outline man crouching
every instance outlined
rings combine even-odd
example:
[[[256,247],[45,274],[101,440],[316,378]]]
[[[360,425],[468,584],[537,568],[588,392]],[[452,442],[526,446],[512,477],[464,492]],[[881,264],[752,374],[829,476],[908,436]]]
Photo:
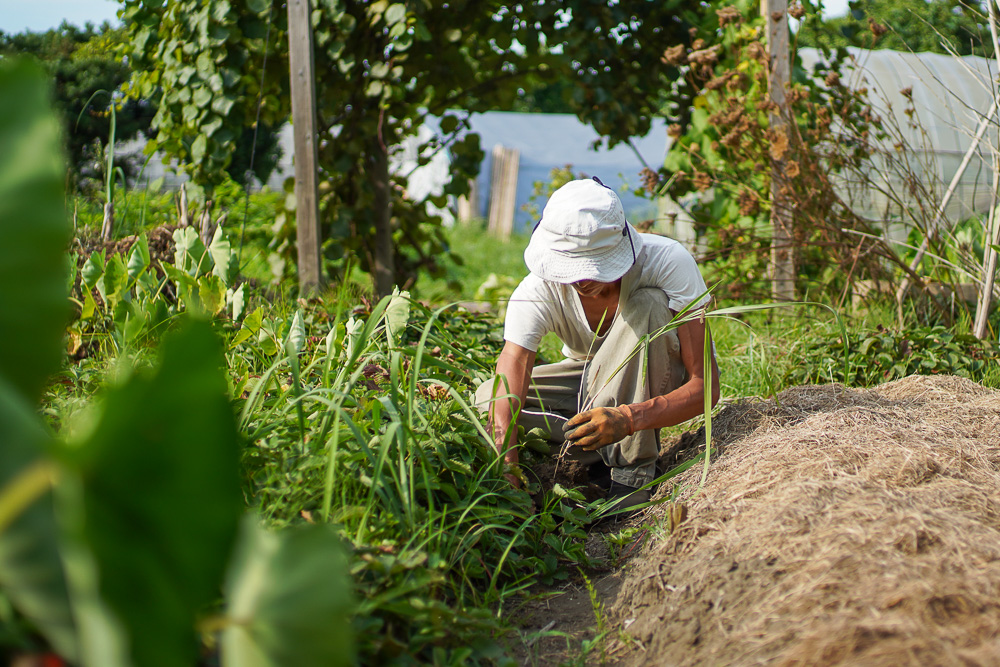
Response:
[[[657,332],[690,303],[700,309],[708,302],[707,289],[693,257],[681,244],[665,237],[639,233],[626,220],[619,196],[595,178],[569,182],[550,196],[524,254],[530,273],[513,293],[505,315],[504,346],[497,362],[495,379],[478,387],[476,405],[490,413],[490,428],[499,453],[507,463],[518,463],[516,419],[526,429],[541,427],[553,442],[567,442],[584,463],[595,451],[611,469],[612,484],[607,498],[617,500],[616,512],[649,501],[650,491],[640,488],[654,480],[659,449],[659,428],[682,423],[704,411],[704,320],[692,320],[650,340],[649,334]],[[553,331],[562,342],[565,361],[534,367],[536,352],[543,335]],[[718,368],[712,353],[712,405],[719,399]],[[515,487],[521,484],[512,474],[506,476]]]

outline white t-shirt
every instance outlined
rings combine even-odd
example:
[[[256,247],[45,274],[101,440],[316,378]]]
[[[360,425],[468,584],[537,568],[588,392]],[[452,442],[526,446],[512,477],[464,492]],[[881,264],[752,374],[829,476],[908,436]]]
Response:
[[[535,352],[543,336],[553,331],[564,344],[563,352],[566,357],[574,359],[588,359],[599,349],[604,337],[595,336],[586,318],[579,296],[571,285],[546,281],[530,273],[514,291],[507,308],[503,339]],[[621,302],[636,289],[651,287],[661,288],[668,297],[669,308],[677,312],[706,293],[707,287],[691,254],[678,241],[657,235],[643,234],[641,250],[635,263],[622,279]],[[698,305],[706,304],[710,298],[706,295]]]

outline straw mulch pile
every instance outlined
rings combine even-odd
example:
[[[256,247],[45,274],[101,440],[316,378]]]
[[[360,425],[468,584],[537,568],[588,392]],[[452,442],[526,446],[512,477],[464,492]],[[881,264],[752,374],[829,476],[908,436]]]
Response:
[[[700,467],[682,475],[689,517],[671,534],[662,533],[635,562],[611,613],[630,638],[616,641],[611,658],[625,665],[1000,665],[1000,394],[961,378],[913,376],[870,390],[851,390],[838,385],[798,387],[780,394],[777,400],[745,402],[723,409],[715,423],[717,443],[724,446],[701,493],[691,496],[701,473]]]

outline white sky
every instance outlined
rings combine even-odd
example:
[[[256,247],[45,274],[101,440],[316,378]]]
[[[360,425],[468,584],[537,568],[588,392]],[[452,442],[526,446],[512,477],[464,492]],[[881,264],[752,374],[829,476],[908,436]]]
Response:
[[[57,27],[64,20],[76,25],[83,26],[88,20],[98,26],[104,21],[117,22],[116,12],[120,4],[115,0],[0,0],[0,30],[9,33],[17,33],[25,30],[42,31]],[[847,13],[847,0],[826,0],[825,16],[839,16]]]
[[[116,13],[120,5],[114,0],[0,0],[0,30],[9,33],[18,33],[26,30],[43,31],[57,27],[65,20],[75,25],[82,26],[89,21],[99,26],[103,21],[117,22]]]

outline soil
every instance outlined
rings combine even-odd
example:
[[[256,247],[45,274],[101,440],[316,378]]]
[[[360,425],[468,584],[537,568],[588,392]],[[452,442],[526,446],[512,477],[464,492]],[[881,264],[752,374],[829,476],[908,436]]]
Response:
[[[116,254],[122,255],[123,259],[127,262],[128,255],[137,239],[138,235],[132,235],[106,242],[97,237],[89,237],[79,238],[74,241],[75,248],[70,249],[77,253],[77,266],[82,267],[92,253],[104,250],[106,258]],[[174,262],[174,248],[173,233],[180,225],[163,225],[146,231],[147,240],[150,253],[151,264],[160,272],[159,265],[161,261]]]
[[[797,387],[769,400],[744,401],[725,407],[714,420],[713,445],[719,447],[703,486],[698,465],[674,479],[682,487],[673,522],[669,503],[653,507],[631,521],[636,528],[633,542],[612,558],[600,533],[592,532],[587,551],[605,562],[589,575],[596,603],[581,576],[559,588],[534,591],[535,597],[507,617],[520,619],[520,635],[513,651],[520,664],[709,665],[999,665],[1000,654],[1000,393],[960,378],[912,376],[871,390],[853,390],[837,385]],[[687,434],[664,449],[663,464],[671,466],[704,448],[704,434]],[[608,633],[586,653],[584,643],[595,638],[598,608]],[[661,488],[656,497],[666,499],[671,489]]]

